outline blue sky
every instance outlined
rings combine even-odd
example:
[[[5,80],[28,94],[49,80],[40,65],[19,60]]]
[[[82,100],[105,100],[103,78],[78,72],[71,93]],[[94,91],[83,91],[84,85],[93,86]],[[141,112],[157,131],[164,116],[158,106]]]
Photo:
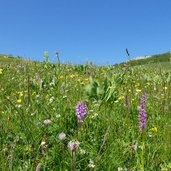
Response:
[[[131,58],[138,56],[149,55],[161,53],[171,50],[171,0],[14,0],[1,0],[0,5],[0,53],[10,54],[32,58],[38,60],[44,60],[44,51],[48,51],[51,61],[56,60],[54,52],[58,51],[62,62],[81,63],[85,63],[86,60],[102,65],[119,63],[128,59],[124,48],[128,48]]]

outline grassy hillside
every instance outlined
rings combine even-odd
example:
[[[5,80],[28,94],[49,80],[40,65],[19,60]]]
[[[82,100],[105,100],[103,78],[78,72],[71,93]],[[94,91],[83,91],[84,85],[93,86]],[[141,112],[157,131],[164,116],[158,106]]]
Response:
[[[29,60],[22,57],[16,56],[18,57],[14,57],[13,55],[4,54],[0,54],[0,63],[1,65],[4,64],[19,63],[31,62],[33,60]]]
[[[170,63],[171,61],[171,53],[169,52],[166,53],[155,55],[150,56],[152,57],[148,57],[144,59],[139,59],[135,60],[137,59],[130,60],[127,62],[126,63],[131,65],[132,66],[142,65],[151,64],[161,63],[162,66],[163,62],[165,66],[166,63]]]
[[[47,62],[26,62],[20,59],[10,58],[1,58],[0,67],[0,164],[0,170],[5,171],[30,171],[34,170],[75,171],[90,171],[94,170],[99,171],[139,171],[170,171],[171,167],[171,100],[171,72],[165,69],[148,67],[144,65],[132,67],[122,65],[101,67],[90,64],[82,65],[63,65],[59,63],[53,64]]]

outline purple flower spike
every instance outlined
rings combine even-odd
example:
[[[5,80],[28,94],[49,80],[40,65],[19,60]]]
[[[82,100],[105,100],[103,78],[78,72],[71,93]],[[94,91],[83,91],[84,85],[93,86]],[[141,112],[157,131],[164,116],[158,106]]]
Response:
[[[146,127],[147,121],[146,105],[146,93],[142,93],[144,94],[142,95],[140,104],[139,109],[139,127],[141,134],[143,132]]]
[[[76,106],[76,111],[79,124],[80,123],[84,122],[83,121],[83,119],[87,113],[87,107],[86,102],[79,102]]]

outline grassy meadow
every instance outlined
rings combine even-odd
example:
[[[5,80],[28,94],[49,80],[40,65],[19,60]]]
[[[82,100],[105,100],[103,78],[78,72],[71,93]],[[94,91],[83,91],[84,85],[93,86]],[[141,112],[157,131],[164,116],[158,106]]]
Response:
[[[171,170],[171,67],[169,63],[163,65],[167,65],[167,69],[159,64],[131,66],[126,64],[113,66],[99,66],[89,63],[82,65],[78,65],[55,63],[50,63],[47,56],[45,62],[40,62],[11,58],[0,58],[0,164],[0,170],[5,171],[75,171],[87,171],[91,170],[102,171],[167,171]],[[146,94],[145,105],[145,111],[147,116],[144,130],[140,130],[140,113],[141,101],[143,94]],[[78,115],[76,109],[76,104],[83,102],[86,104],[86,113],[82,122],[78,122]]]

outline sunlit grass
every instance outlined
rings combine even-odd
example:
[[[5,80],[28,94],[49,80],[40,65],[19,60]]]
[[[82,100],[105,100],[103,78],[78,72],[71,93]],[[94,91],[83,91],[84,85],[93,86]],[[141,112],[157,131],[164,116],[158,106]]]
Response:
[[[171,71],[163,68],[153,68],[144,66],[134,67],[108,66],[102,67],[89,64],[79,65],[50,64],[49,62],[40,63],[34,62],[21,62],[19,63],[1,63],[0,68],[0,114],[1,118],[0,123],[0,170],[35,170],[39,168],[46,170],[106,170],[146,170],[151,171],[164,170],[169,170],[171,161],[171,103]],[[147,125],[142,134],[139,130],[138,109],[142,95],[146,91],[146,101]],[[78,102],[86,101],[87,111],[83,121],[79,124],[75,108]],[[71,142],[76,143],[75,150],[71,146]],[[62,134],[65,138],[61,138]]]

